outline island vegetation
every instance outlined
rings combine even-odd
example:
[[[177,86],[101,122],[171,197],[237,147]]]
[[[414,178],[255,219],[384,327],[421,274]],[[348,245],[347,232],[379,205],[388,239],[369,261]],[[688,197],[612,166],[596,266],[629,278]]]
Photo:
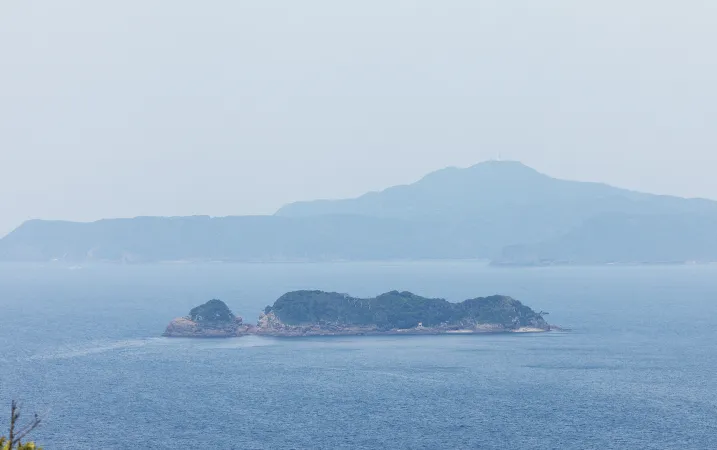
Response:
[[[237,318],[223,301],[216,299],[212,299],[204,304],[196,307],[191,310],[188,316],[189,319],[196,322],[207,324],[216,324],[232,322]]]
[[[297,291],[283,295],[270,307],[265,310],[265,314],[274,314],[282,323],[290,326],[323,325],[331,324],[341,326],[374,327],[379,331],[414,329],[418,328],[473,329],[481,325],[489,325],[509,330],[528,327],[538,329],[548,329],[549,325],[545,321],[542,313],[537,313],[517,300],[506,296],[495,296],[471,299],[458,303],[451,303],[444,299],[423,297],[409,292],[392,291],[372,298],[358,298],[345,294],[316,291]]]

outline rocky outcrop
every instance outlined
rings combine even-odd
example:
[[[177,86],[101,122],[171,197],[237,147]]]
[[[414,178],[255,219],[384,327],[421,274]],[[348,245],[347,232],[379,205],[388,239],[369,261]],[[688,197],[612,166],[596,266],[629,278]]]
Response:
[[[220,338],[235,337],[250,334],[253,326],[244,324],[241,317],[236,317],[232,322],[209,324],[194,321],[186,317],[173,319],[162,335],[166,337],[187,337],[210,338]]]
[[[244,324],[242,317],[234,315],[224,303],[219,300],[212,300],[202,305],[191,310],[189,315],[181,318],[177,318],[171,321],[162,335],[166,337],[218,338],[224,338],[242,336],[250,333],[255,327],[251,325]]]

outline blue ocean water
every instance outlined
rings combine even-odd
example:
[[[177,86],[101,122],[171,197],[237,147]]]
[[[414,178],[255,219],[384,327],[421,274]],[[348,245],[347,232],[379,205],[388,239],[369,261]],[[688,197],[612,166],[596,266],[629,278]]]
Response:
[[[499,449],[522,448],[567,449],[704,449],[717,448],[717,268],[713,266],[496,269],[474,262],[406,263],[101,265],[77,267],[53,265],[0,265],[0,405],[21,399],[27,413],[40,412],[46,421],[33,437],[48,449],[214,449],[348,449],[365,448],[410,449]],[[550,311],[550,322],[574,329],[566,333],[463,336],[398,336],[285,339],[250,337],[226,340],[188,340],[158,338],[170,318],[186,314],[192,306],[214,297],[224,299],[235,312],[250,320],[282,293],[296,289],[323,289],[367,296],[395,289],[453,300],[499,293],[514,296],[535,309]]]

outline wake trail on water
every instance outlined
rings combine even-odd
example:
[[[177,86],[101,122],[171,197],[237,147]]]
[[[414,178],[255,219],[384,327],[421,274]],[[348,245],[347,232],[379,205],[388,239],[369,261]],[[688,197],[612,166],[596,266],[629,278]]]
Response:
[[[162,342],[162,338],[146,338],[142,339],[131,339],[112,341],[93,341],[88,343],[75,346],[67,346],[44,353],[33,355],[26,359],[30,361],[43,360],[68,359],[81,357],[118,350],[144,347],[150,344]]]
[[[202,340],[156,337],[152,338],[127,339],[112,341],[94,341],[77,345],[63,347],[22,358],[26,361],[53,360],[79,358],[108,352],[132,349],[163,347],[167,346],[184,347],[200,347],[205,350],[212,349],[235,349],[259,347],[274,345],[271,340],[246,338],[226,339],[212,339]]]

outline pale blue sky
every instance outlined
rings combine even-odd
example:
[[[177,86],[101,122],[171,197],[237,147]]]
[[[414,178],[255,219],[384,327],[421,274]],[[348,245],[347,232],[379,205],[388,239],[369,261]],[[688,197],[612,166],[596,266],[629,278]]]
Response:
[[[29,218],[86,220],[141,215],[217,215],[269,213],[293,200],[350,196],[413,180],[430,171],[450,165],[467,166],[501,153],[556,177],[600,181],[645,191],[717,198],[717,50],[717,3],[713,0],[604,0],[596,3],[571,0],[365,0],[361,1],[295,0],[129,0],[108,2],[93,0],[11,0],[0,3],[0,236]]]

